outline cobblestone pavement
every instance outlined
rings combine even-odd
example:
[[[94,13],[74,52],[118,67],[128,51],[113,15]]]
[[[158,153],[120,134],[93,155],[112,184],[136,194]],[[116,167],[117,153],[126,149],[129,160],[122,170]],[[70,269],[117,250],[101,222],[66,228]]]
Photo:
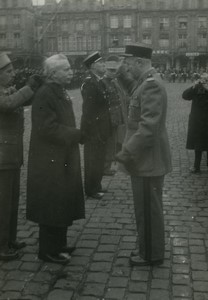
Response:
[[[189,175],[189,169],[193,162],[193,153],[186,150],[185,145],[188,115],[191,103],[181,100],[181,92],[191,84],[186,84],[167,84],[169,96],[168,127],[171,143],[173,163],[173,172],[166,177],[164,191],[164,207],[166,231],[166,244],[165,261],[163,265],[158,267],[129,267],[129,257],[131,250],[135,248],[136,234],[131,188],[129,178],[119,172],[113,177],[104,177],[104,185],[108,187],[108,192],[102,201],[87,199],[86,204],[86,219],[75,223],[68,231],[68,241],[71,245],[76,243],[76,249],[69,264],[64,266],[39,261],[37,257],[38,241],[38,226],[25,220],[26,172],[26,163],[23,169],[22,174],[21,202],[20,206],[18,238],[27,242],[27,247],[21,252],[21,256],[18,260],[6,263],[0,262],[0,299],[55,300],[94,300],[98,299],[139,300],[208,300],[208,171],[203,157],[202,173],[198,175]],[[79,90],[69,92],[73,97],[74,107],[79,120],[80,117],[80,100]],[[29,110],[26,110],[25,150],[27,154],[30,127],[29,120]]]

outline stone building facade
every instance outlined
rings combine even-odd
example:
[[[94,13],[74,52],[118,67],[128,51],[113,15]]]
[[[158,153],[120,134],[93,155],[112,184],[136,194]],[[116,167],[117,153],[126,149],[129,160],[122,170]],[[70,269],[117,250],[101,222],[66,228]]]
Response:
[[[40,55],[47,56],[59,52],[65,53],[69,58],[75,69],[80,67],[84,58],[93,51],[100,51],[105,57],[114,53],[119,54],[123,53],[126,44],[133,42],[141,42],[151,45],[154,50],[153,62],[155,66],[159,66],[165,69],[172,67],[191,69],[208,66],[208,0],[62,0],[58,2],[54,0],[45,0],[45,6],[32,8],[31,0],[0,0],[0,50],[18,51],[17,47],[27,51],[34,51]],[[10,38],[6,41],[4,29],[7,27]],[[6,17],[6,11],[8,11],[8,17]],[[7,2],[8,8],[4,7]],[[26,20],[30,20],[27,25]]]
[[[46,20],[52,20],[43,38],[43,52],[48,55],[57,52],[64,52],[74,62],[78,64],[82,61],[84,57],[93,51],[98,50],[105,56],[115,53],[119,54],[123,52],[126,44],[130,42],[139,42],[146,43],[153,46],[154,54],[153,60],[155,65],[168,69],[169,67],[194,69],[201,66],[206,67],[208,63],[208,0],[95,0],[63,0],[57,4],[55,0],[46,0],[45,9],[42,9],[42,17]],[[46,29],[46,23],[42,26]]]
[[[32,0],[0,0],[0,51],[4,51],[6,52],[16,59],[22,64],[27,64],[31,57],[35,55],[34,48],[34,30],[35,32],[34,23],[34,12],[32,2]]]

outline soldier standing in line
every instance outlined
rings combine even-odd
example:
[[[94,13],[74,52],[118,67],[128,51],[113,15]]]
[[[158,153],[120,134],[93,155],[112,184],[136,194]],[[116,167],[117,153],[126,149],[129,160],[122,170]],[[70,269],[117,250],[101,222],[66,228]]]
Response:
[[[111,126],[109,112],[109,104],[106,95],[106,89],[104,84],[101,79],[105,72],[105,65],[102,58],[97,51],[86,58],[83,62],[89,71],[89,75],[85,78],[81,88],[81,92],[83,99],[81,125],[81,129],[84,136],[84,169],[85,167],[84,176],[85,192],[87,196],[97,199],[100,199],[104,196],[101,183],[104,171],[104,167],[106,151],[106,144],[111,132]]]
[[[110,56],[106,61],[106,72],[103,78],[103,81],[106,87],[106,93],[109,104],[109,110],[111,122],[111,126],[112,130],[110,135],[107,141],[106,158],[104,171],[104,175],[111,176],[115,174],[115,170],[111,168],[114,160],[115,162],[115,156],[117,152],[118,143],[118,127],[122,124],[124,124],[124,118],[122,110],[121,102],[117,86],[115,82],[117,74],[118,69],[121,62],[120,61],[119,57],[115,56]]]
[[[164,223],[162,197],[164,175],[171,171],[171,162],[170,151],[166,127],[167,94],[164,86],[161,77],[156,74],[156,70],[151,65],[151,61],[152,49],[143,45],[134,44],[126,46],[125,55],[127,56],[125,60],[128,65],[129,71],[137,82],[131,97],[128,120],[128,129],[122,149],[116,156],[117,160],[122,163],[131,176],[135,213],[139,242],[138,249],[132,252],[129,263],[133,266],[156,265],[162,264],[164,259],[165,245]]]
[[[39,87],[40,83],[33,78],[30,78],[26,86],[17,91],[11,86],[15,73],[11,61],[6,54],[0,54],[0,260],[10,261],[18,257],[18,250],[26,246],[25,242],[19,242],[16,240],[17,232],[17,224],[20,180],[20,169],[23,162],[23,137],[24,125],[23,106],[28,105],[37,88]]]

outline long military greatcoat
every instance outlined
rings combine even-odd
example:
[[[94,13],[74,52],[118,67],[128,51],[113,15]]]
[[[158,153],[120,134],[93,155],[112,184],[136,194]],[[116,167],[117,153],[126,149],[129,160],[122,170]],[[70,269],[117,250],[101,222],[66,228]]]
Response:
[[[106,94],[106,89],[104,84],[101,79],[92,72],[91,71],[84,81],[81,88],[81,92],[83,100],[82,110],[81,127],[82,132],[85,138],[84,151],[84,156],[85,188],[85,192],[87,196],[91,196],[95,194],[101,190],[101,183],[103,175],[106,152],[106,143],[111,133],[111,126],[109,110],[109,105]]]
[[[79,146],[80,134],[80,130],[75,128],[75,120],[71,100],[67,98],[61,86],[54,83],[47,83],[38,91],[34,100],[32,108],[32,128],[29,155],[28,168],[27,201],[27,218],[37,223],[52,226],[67,226],[71,225],[73,220],[79,219],[85,217],[84,206],[84,200],[81,176]]]
[[[144,177],[161,176],[171,171],[171,159],[169,143],[166,128],[167,94],[161,82],[161,78],[157,75],[154,69],[152,69],[143,75],[134,91],[133,91],[129,109],[128,126],[127,132],[123,146],[122,155],[129,157],[129,159],[133,161],[134,168],[131,175]]]
[[[189,117],[188,130],[186,148],[195,150],[202,151],[208,150],[208,91],[202,87],[201,88],[197,87],[196,88],[190,87],[184,91],[182,95],[183,99],[191,101],[192,99],[191,110]]]

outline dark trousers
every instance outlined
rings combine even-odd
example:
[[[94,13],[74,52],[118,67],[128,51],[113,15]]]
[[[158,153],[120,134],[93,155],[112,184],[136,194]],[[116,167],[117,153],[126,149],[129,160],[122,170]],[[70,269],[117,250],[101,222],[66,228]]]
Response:
[[[62,252],[62,248],[67,245],[67,227],[60,227],[50,226],[39,224],[39,252],[41,255],[52,254],[50,255],[55,255],[61,252]]]
[[[195,154],[194,167],[195,169],[200,170],[201,161],[202,157],[202,151],[196,150],[195,149]],[[206,157],[207,161],[207,167],[208,165],[208,151],[206,153],[207,155],[207,159]]]
[[[20,175],[20,169],[15,169],[13,170],[0,170],[0,251],[8,248],[9,243],[16,241],[17,229],[18,208],[19,202]]]
[[[91,196],[94,194],[98,193],[102,188],[101,183],[104,172],[104,167],[106,151],[106,145],[100,142],[93,142],[89,141],[85,143],[84,148],[84,178],[85,192],[87,196]]]
[[[111,166],[113,161],[115,161],[115,156],[117,152],[117,148],[116,150],[117,144],[116,129],[115,127],[112,131],[112,135],[108,138],[106,145],[106,154],[105,158],[104,171],[106,172],[111,170]]]
[[[139,242],[139,251],[141,258],[142,258],[148,261],[163,260],[164,258],[165,245],[164,228],[163,205],[162,200],[162,191],[164,176],[158,177],[131,177],[135,211],[135,215],[137,227]]]

